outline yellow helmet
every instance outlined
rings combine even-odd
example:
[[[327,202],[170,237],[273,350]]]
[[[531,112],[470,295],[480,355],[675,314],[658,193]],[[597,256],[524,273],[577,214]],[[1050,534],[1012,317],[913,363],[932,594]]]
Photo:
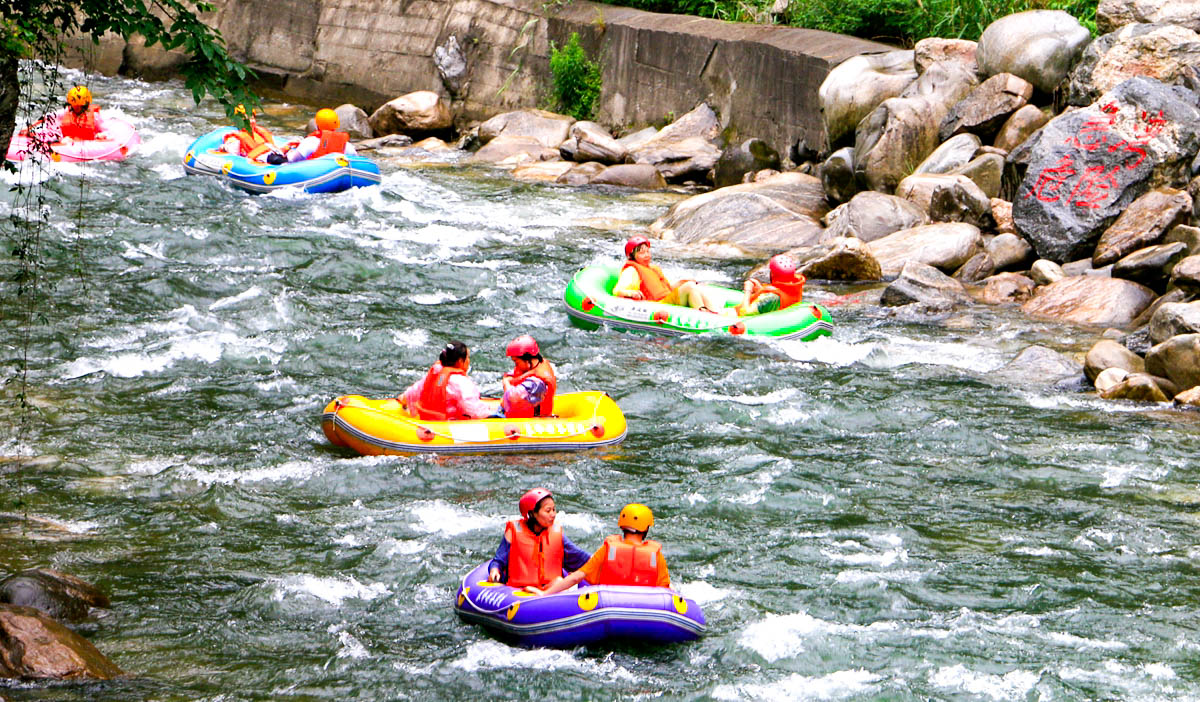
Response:
[[[91,94],[88,88],[81,85],[79,85],[72,88],[67,94],[66,101],[69,106],[74,107],[86,106],[90,104],[92,100]]]
[[[632,503],[625,506],[621,511],[618,518],[618,527],[624,530],[629,530],[639,532],[646,532],[654,523],[654,519],[651,509],[644,505],[636,503]]]
[[[329,131],[333,131],[338,129],[340,125],[340,121],[338,116],[334,110],[327,108],[323,108],[316,113],[315,120],[316,126],[318,130]]]

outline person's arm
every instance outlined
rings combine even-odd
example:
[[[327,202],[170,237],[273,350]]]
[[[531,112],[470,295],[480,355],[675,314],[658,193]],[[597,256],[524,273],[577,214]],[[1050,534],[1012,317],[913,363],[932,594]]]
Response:
[[[581,549],[571,541],[564,534],[563,539],[563,566],[565,571],[569,573],[583,568],[591,557],[591,554]]]
[[[590,583],[598,582],[600,572],[607,554],[607,543],[604,543],[586,562],[581,568],[572,572],[568,576],[552,581],[545,591],[528,585],[525,590],[537,595],[547,595],[563,591],[585,580]],[[566,540],[564,536],[564,550]]]
[[[544,590],[531,586],[524,588],[528,591],[540,596],[551,595],[573,587],[583,580],[585,576],[584,570],[580,569],[573,572],[565,577],[561,577],[554,581]]]
[[[311,136],[303,138],[298,145],[287,151],[287,157],[289,162],[296,162],[309,159],[319,146],[320,140],[318,137]]]
[[[507,568],[510,555],[510,546],[508,531],[506,529],[494,557],[489,564],[489,582],[505,582],[507,579]]]
[[[658,567],[656,585],[657,587],[670,588],[671,584],[670,578],[665,559],[660,550],[658,561]]]
[[[344,154],[350,156],[356,156],[357,154],[356,150],[353,144],[347,142],[346,146],[345,144]]]
[[[638,300],[645,299],[640,289],[641,285],[640,277],[636,269],[632,267],[628,267],[622,271],[613,291],[614,296]]]
[[[404,391],[396,396],[403,408],[411,414],[414,414],[411,408],[416,400],[418,399],[423,388],[424,376],[422,376]]]
[[[494,412],[494,406],[482,401],[477,385],[468,377],[464,375],[455,375],[450,378],[448,389],[452,389],[458,396],[459,406],[460,411],[464,418],[477,419],[486,418]]]

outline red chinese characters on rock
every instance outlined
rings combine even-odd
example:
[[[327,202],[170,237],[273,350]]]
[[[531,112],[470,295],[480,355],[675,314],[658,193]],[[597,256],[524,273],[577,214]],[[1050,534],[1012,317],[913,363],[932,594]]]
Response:
[[[1156,115],[1142,110],[1132,128],[1132,138],[1124,138],[1113,129],[1120,109],[1113,101],[1099,107],[1103,117],[1086,121],[1076,134],[1065,139],[1062,143],[1088,153],[1102,152],[1120,159],[1119,163],[1086,167],[1080,175],[1073,154],[1065,154],[1056,165],[1044,168],[1024,197],[1033,197],[1045,202],[1056,202],[1062,200],[1075,207],[1100,208],[1106,203],[1112,191],[1118,188],[1116,176],[1122,168],[1136,169],[1146,158],[1145,146],[1162,132],[1167,123],[1160,109]],[[1077,175],[1078,179],[1069,190],[1064,186]]]

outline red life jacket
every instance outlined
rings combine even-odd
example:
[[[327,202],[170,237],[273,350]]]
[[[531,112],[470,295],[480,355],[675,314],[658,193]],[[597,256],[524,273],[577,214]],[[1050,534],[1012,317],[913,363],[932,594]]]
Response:
[[[419,397],[411,408],[421,419],[441,421],[461,419],[461,410],[458,406],[450,407],[447,388],[451,375],[465,375],[465,371],[454,366],[444,367],[439,363],[435,363],[427,373]]]
[[[530,377],[536,377],[542,380],[548,387],[542,400],[537,406],[533,406],[525,399],[512,400],[505,413],[505,417],[511,418],[550,417],[553,413],[553,401],[556,390],[556,375],[551,364],[544,360],[528,371],[518,376],[511,376],[511,383],[515,386]]]
[[[241,142],[240,154],[249,159],[255,159],[270,150],[274,143],[273,136],[269,131],[257,124],[255,120],[250,120],[251,131],[239,130],[231,134]],[[229,138],[227,134],[222,141]]]
[[[664,299],[670,295],[673,289],[665,275],[659,267],[652,264],[647,266],[632,260],[627,260],[623,266],[622,271],[632,266],[638,271],[640,282],[640,290],[646,300],[657,302]]]
[[[60,121],[61,132],[63,137],[69,137],[76,140],[95,140],[98,132],[96,118],[99,107],[93,104],[81,114],[77,114],[68,108]]]
[[[620,536],[613,535],[606,538],[607,553],[599,574],[599,585],[619,585],[658,586],[658,563],[661,556],[661,544],[652,540],[646,540],[639,544],[625,543]]]
[[[513,588],[531,585],[544,588],[555,578],[561,577],[562,573],[564,548],[562,530],[556,523],[535,536],[522,519],[507,522],[506,532],[509,536],[510,544],[507,585]]]
[[[310,158],[317,158],[328,153],[344,153],[344,151],[349,139],[349,134],[345,132],[324,130],[319,130],[308,135],[311,137],[318,137],[320,140],[318,147]]]

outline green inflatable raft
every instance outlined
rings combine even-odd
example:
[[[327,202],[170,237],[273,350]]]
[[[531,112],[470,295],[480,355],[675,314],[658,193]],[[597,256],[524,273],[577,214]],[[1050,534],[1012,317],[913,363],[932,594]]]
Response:
[[[620,274],[620,265],[591,265],[577,273],[565,288],[564,299],[570,319],[575,325],[585,329],[596,329],[602,325],[624,330],[633,330],[672,335],[711,333],[741,334],[810,341],[823,336],[831,336],[833,328],[831,317],[826,309],[814,303],[801,302],[784,309],[758,315],[739,317],[703,312],[687,307],[620,298],[611,294]],[[732,307],[741,301],[743,292],[715,286],[710,286],[721,293],[724,306]]]

